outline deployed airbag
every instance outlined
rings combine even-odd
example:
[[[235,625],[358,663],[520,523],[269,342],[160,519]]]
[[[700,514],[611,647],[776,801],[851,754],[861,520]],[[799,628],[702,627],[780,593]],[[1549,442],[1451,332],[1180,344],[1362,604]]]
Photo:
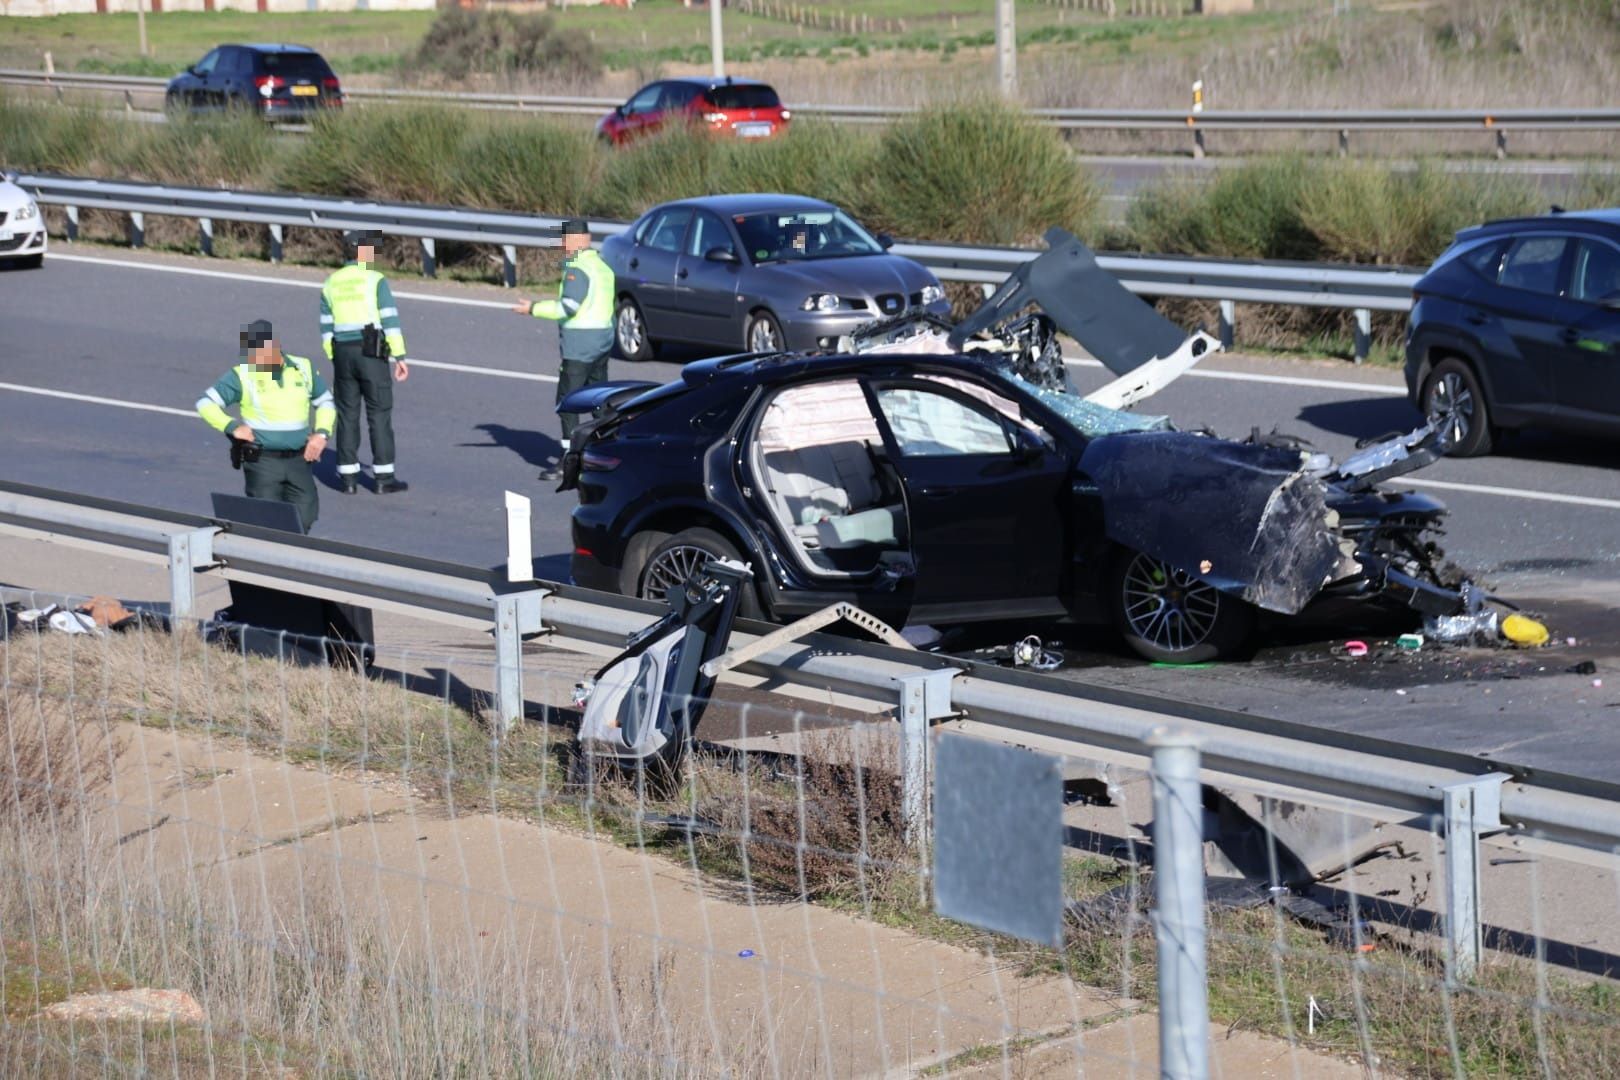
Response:
[[[1305,472],[1299,451],[1232,442],[1184,432],[1163,431],[1099,437],[1090,442],[1080,459],[1080,471],[1094,483],[1101,504],[1106,535],[1119,544],[1148,555],[1265,609],[1288,614],[1298,613],[1338,571],[1342,556],[1323,482]]]

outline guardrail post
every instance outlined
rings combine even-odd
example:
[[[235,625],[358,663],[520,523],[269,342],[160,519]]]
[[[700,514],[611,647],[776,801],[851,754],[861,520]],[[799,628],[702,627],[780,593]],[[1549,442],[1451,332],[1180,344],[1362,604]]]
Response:
[[[502,245],[503,261],[503,281],[506,287],[515,287],[517,283],[516,249],[515,245]]]
[[[138,249],[143,247],[145,238],[144,219],[144,212],[138,211],[129,211],[129,233],[131,246]]]
[[[1338,150],[1339,156],[1343,157],[1348,156],[1349,150],[1349,133],[1348,129],[1340,129],[1338,136]]]
[[[1205,1080],[1209,1073],[1208,1053],[1209,1029],[1206,981],[1206,945],[1202,791],[1199,774],[1200,755],[1196,742],[1189,736],[1161,729],[1145,740],[1151,749],[1153,872],[1155,892],[1154,924],[1158,956],[1160,1075],[1168,1080]]]
[[[199,246],[203,255],[210,256],[214,255],[213,244],[213,221],[208,218],[198,218]]]
[[[420,240],[422,267],[424,277],[432,278],[436,276],[436,243],[434,239],[429,237],[422,237]]]
[[[168,540],[168,567],[170,582],[170,606],[171,628],[178,629],[184,620],[196,619],[195,584],[195,573],[214,565],[213,537],[220,529],[211,526],[169,535]]]
[[[547,590],[534,589],[497,595],[494,601],[494,632],[496,648],[496,666],[494,692],[494,713],[499,734],[504,735],[524,717],[524,705],[522,666],[522,641],[525,634],[539,633],[543,628],[541,617],[541,601]]]
[[[279,224],[271,224],[268,226],[270,239],[269,252],[270,260],[274,263],[280,263],[283,259],[284,236],[283,231],[283,226]]]
[[[133,113],[133,102],[131,92],[127,89],[123,91],[123,95],[126,113]]]
[[[1218,323],[1218,336],[1223,348],[1229,349],[1233,347],[1235,332],[1235,301],[1221,300],[1218,303],[1219,314]]]
[[[1194,145],[1193,146],[1193,155],[1194,159],[1203,159],[1206,155],[1206,150],[1204,130],[1196,126],[1193,126]]]
[[[79,234],[79,207],[67,204],[64,208],[66,216],[66,237],[70,242],[77,241]]]
[[[1495,130],[1495,156],[1499,159],[1505,159],[1507,156],[1506,131],[1498,126]]]
[[[929,728],[932,722],[953,715],[950,700],[952,680],[960,673],[956,668],[945,668],[897,678],[900,690],[902,814],[908,845],[925,852],[930,842],[928,795],[929,787]]]
[[[1482,932],[1479,914],[1480,875],[1478,841],[1483,834],[1503,829],[1500,814],[1502,784],[1511,777],[1504,773],[1493,773],[1442,788],[1445,837],[1445,865],[1447,956],[1447,980],[1452,983],[1472,978],[1477,971],[1483,951]]]
[[[1370,352],[1372,336],[1371,327],[1371,309],[1358,308],[1353,310],[1354,324],[1354,361],[1359,364],[1366,360]]]

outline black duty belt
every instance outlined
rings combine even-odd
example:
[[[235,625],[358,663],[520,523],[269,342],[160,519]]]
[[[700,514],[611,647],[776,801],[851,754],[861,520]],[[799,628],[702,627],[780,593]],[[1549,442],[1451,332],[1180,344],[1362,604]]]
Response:
[[[261,456],[285,459],[295,457],[302,457],[304,450],[300,449],[276,450],[278,449],[261,449]]]

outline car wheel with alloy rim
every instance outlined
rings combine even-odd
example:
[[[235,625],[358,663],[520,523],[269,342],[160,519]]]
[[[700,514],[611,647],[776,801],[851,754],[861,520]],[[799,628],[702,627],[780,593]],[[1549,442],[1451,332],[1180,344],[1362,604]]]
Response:
[[[1482,388],[1472,369],[1462,360],[1452,357],[1443,360],[1435,366],[1426,383],[1423,398],[1425,415],[1428,420],[1439,423],[1450,445],[1448,452],[1453,457],[1471,457],[1489,453],[1492,442],[1489,413]]]
[[[615,344],[622,358],[632,361],[645,361],[653,359],[657,350],[647,331],[646,323],[642,312],[635,300],[627,296],[620,299],[615,316]]]
[[[1255,610],[1250,604],[1221,592],[1205,582],[1145,554],[1127,550],[1118,553],[1110,568],[1108,592],[1116,625],[1129,647],[1148,660],[1167,663],[1197,663],[1230,656],[1243,648],[1251,638],[1255,623]]]

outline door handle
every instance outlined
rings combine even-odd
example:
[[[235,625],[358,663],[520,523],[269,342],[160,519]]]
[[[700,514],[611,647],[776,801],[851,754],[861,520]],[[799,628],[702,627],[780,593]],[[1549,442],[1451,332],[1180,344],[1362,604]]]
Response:
[[[633,257],[629,262],[629,268],[633,270],[639,268],[639,259]]]
[[[682,268],[677,271],[677,277],[680,279],[684,279],[688,277],[689,272],[687,268]]]
[[[1579,340],[1580,336],[1578,330],[1572,327],[1566,327],[1561,331],[1560,336],[1561,340],[1569,344],[1574,344]]]

